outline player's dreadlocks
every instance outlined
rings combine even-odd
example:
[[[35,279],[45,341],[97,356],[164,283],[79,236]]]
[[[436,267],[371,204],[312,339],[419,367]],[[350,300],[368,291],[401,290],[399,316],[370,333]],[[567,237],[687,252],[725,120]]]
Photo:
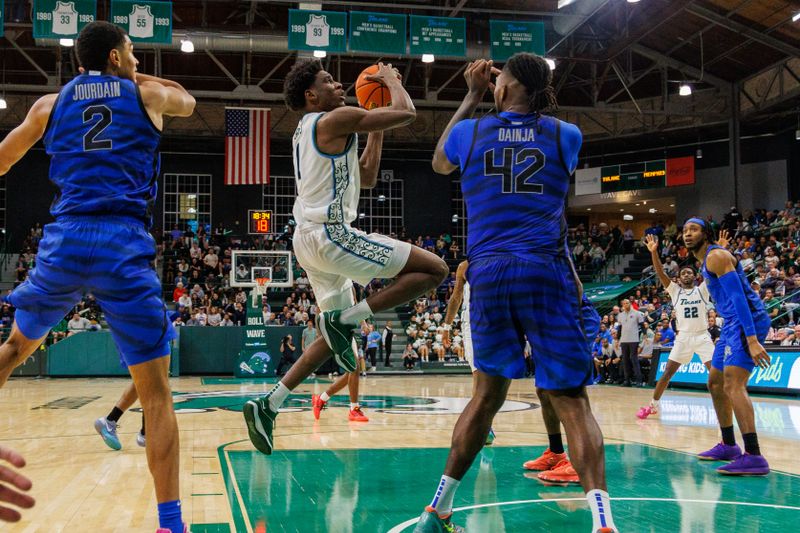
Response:
[[[284,85],[284,98],[286,103],[289,108],[295,111],[303,109],[306,106],[305,93],[313,84],[318,73],[323,70],[322,63],[317,59],[304,59],[296,62],[286,77]]]
[[[547,111],[553,111],[557,109],[557,103],[552,84],[552,72],[543,57],[529,53],[516,53],[508,60],[505,66],[514,77],[518,81],[526,87],[530,112],[541,113]]]

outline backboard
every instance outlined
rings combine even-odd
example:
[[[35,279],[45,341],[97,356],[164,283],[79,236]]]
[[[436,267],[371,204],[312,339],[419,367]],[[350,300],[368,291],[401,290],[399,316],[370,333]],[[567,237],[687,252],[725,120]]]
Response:
[[[288,288],[293,287],[293,254],[289,251],[238,250],[232,250],[231,260],[230,287],[253,287],[257,285],[256,278],[265,277],[270,277],[269,287]]]

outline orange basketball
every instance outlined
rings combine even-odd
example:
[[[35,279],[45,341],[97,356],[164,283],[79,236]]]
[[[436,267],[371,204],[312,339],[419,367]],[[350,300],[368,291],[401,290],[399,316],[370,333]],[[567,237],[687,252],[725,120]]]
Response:
[[[357,99],[361,107],[368,110],[380,107],[391,106],[391,97],[389,89],[382,83],[368,80],[365,78],[378,72],[378,65],[372,65],[363,70],[360,74],[356,82],[355,90]]]

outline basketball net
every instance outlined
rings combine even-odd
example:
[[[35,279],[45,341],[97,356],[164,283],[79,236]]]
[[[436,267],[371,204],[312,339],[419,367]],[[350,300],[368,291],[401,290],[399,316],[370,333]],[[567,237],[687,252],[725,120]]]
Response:
[[[266,294],[269,285],[271,281],[271,278],[265,277],[255,278],[256,284],[251,291],[252,303],[253,307],[259,307],[263,306],[263,298]]]

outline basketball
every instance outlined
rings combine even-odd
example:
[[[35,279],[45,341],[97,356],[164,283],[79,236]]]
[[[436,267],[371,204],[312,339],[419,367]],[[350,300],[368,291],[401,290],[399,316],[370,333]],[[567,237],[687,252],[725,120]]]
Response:
[[[368,76],[378,73],[378,65],[371,65],[362,71],[358,77],[356,83],[356,96],[361,107],[368,110],[380,107],[386,107],[391,105],[391,97],[390,92],[386,85],[380,82],[367,80]]]

